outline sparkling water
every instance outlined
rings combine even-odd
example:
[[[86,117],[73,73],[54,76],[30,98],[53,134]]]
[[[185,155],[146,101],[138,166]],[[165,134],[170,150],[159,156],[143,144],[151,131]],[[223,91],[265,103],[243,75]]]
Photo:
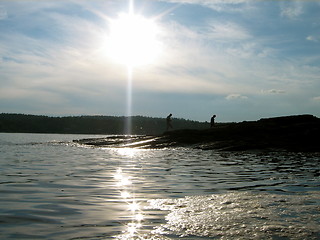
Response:
[[[120,149],[81,146],[71,141],[75,139],[101,137],[103,136],[43,134],[14,134],[0,133],[0,239],[196,239],[320,239],[320,176],[319,171],[320,153],[260,152],[228,152],[206,151],[183,148],[154,150]]]

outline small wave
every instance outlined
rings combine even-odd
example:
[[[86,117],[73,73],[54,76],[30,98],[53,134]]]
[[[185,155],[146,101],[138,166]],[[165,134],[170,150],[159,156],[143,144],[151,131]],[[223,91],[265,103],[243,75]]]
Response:
[[[154,234],[169,235],[175,235],[181,237],[207,237],[221,239],[288,239],[319,239],[320,235],[319,226],[320,220],[317,215],[319,211],[320,196],[319,192],[311,192],[301,195],[283,195],[263,193],[241,192],[233,192],[225,194],[220,194],[204,196],[194,196],[176,199],[158,199],[149,201],[149,209],[158,209],[169,212],[166,217],[166,223],[156,228],[153,232]]]

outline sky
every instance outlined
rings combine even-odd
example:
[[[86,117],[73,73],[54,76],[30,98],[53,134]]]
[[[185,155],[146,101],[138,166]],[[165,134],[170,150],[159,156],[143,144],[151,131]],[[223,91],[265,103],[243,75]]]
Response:
[[[19,113],[57,116],[100,115],[116,116],[137,115],[155,117],[165,117],[171,112],[174,118],[182,118],[199,121],[210,121],[210,117],[215,113],[217,122],[234,122],[289,115],[312,114],[320,118],[320,1],[302,0],[166,0],[30,0],[0,1],[0,113]]]

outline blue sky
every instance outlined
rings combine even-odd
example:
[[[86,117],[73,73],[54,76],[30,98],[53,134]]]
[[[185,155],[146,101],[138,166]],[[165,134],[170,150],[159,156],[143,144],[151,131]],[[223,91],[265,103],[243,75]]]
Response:
[[[122,116],[128,114],[128,101],[130,101],[130,114],[165,118],[171,111],[173,117],[204,121],[208,121],[213,114],[217,115],[216,121],[221,122],[255,120],[266,117],[302,114],[312,114],[320,118],[320,1],[309,1],[195,0],[163,0],[159,1],[119,0],[90,0],[48,1],[44,0],[6,1],[0,0],[0,112],[38,114],[55,116],[76,115],[109,115]],[[109,53],[114,52],[115,56],[125,46],[111,46],[112,24],[118,20],[122,13],[128,13],[130,4],[133,4],[134,14],[153,24],[157,29],[151,41],[156,41],[157,54],[152,61],[131,67],[131,88],[128,88],[128,65],[115,60]],[[149,50],[148,42],[139,38],[140,34],[147,40],[150,29],[131,27],[137,36],[138,45],[134,45],[141,59],[145,59],[154,49]],[[128,91],[132,96],[128,98]]]

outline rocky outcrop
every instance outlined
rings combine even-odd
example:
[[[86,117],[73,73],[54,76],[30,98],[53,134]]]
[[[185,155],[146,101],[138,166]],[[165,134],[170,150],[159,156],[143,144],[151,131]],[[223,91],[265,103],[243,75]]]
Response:
[[[217,124],[214,128],[202,130],[186,129],[166,132],[160,136],[114,136],[106,138],[76,140],[77,143],[94,146],[115,147],[150,148],[185,147],[189,147],[207,150],[212,149],[230,151],[261,150],[276,150],[303,151],[320,152],[320,146],[319,142],[320,132],[320,119],[311,115],[298,115],[296,116],[290,116],[262,119],[255,121],[246,121],[238,123]]]

